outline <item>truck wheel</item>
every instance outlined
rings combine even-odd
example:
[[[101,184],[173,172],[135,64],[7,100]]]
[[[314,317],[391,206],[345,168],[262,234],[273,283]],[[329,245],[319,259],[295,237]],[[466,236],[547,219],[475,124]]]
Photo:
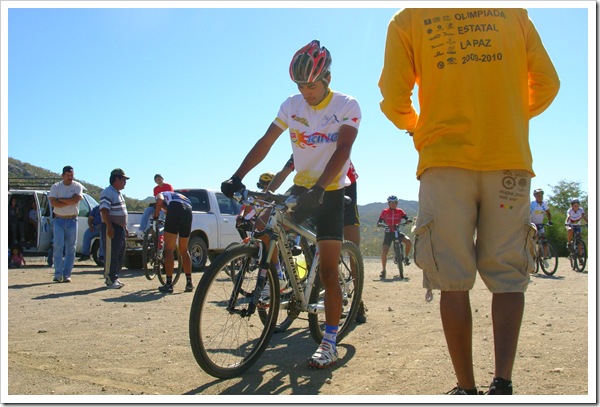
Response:
[[[192,262],[192,271],[201,271],[204,267],[207,261],[208,253],[208,249],[205,241],[199,236],[192,236],[189,241],[188,247]]]
[[[92,244],[91,255],[94,261],[98,266],[103,267],[104,263],[103,259],[100,259],[99,251],[100,245],[100,239],[96,239]]]

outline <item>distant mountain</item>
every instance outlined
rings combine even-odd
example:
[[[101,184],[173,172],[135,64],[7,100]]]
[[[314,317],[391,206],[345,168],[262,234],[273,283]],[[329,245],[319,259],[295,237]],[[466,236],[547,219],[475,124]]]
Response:
[[[371,203],[358,206],[361,225],[361,249],[364,256],[378,256],[381,252],[381,245],[383,238],[383,229],[376,227],[377,220],[383,209],[388,207],[387,202]],[[8,157],[8,177],[10,186],[12,178],[42,178],[56,182],[62,179],[60,174]],[[398,206],[406,212],[409,218],[414,218],[418,210],[418,202],[412,201],[399,200]],[[148,199],[142,200],[127,197],[127,206],[129,211],[142,211],[147,207]],[[76,179],[85,186],[86,192],[92,196],[98,201],[101,192],[104,188],[89,183],[82,180]],[[409,234],[412,240],[412,233]]]

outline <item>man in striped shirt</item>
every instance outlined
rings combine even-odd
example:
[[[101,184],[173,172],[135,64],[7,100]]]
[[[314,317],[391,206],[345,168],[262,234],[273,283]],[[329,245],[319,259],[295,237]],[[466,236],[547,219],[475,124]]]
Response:
[[[100,211],[102,220],[101,227],[101,239],[105,249],[105,259],[104,274],[106,286],[115,289],[120,289],[125,285],[118,279],[123,263],[125,254],[127,230],[127,217],[128,215],[124,198],[120,191],[124,188],[129,177],[127,177],[122,169],[116,168],[110,173],[110,186],[103,190],[100,195]]]

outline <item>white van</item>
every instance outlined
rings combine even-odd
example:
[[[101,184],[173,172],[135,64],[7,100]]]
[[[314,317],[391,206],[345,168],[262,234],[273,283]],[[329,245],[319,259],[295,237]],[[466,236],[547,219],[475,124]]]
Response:
[[[34,254],[39,254],[47,256],[52,244],[52,218],[53,214],[51,205],[48,198],[49,188],[52,184],[61,180],[54,180],[43,183],[33,184],[30,182],[21,183],[9,178],[9,184],[8,201],[10,206],[11,198],[16,198],[18,203],[23,207],[23,218],[25,232],[24,243],[19,243],[25,253]],[[76,249],[76,255],[81,254],[84,233],[88,228],[88,224],[87,219],[90,212],[98,203],[93,197],[84,192],[83,198],[79,203],[78,226],[78,231]],[[103,265],[98,256],[100,242],[99,238],[92,240],[91,251],[91,255],[97,265]],[[36,202],[37,214],[37,224],[35,229],[28,227],[29,219],[29,212],[32,207],[32,202]],[[48,260],[51,265],[51,255]],[[40,187],[38,190],[33,187]],[[10,241],[11,246],[14,242]]]

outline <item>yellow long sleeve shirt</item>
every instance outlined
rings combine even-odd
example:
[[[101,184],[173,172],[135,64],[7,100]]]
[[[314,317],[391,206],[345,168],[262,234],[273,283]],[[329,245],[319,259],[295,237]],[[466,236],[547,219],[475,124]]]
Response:
[[[529,144],[529,119],[543,112],[557,95],[560,84],[558,75],[526,10],[522,9],[432,9],[405,9],[398,12],[389,23],[386,43],[384,64],[379,84],[382,95],[381,110],[398,128],[414,133],[413,142],[419,154],[417,178],[429,167],[449,166],[481,171],[511,169],[527,170],[534,175]],[[412,103],[411,96],[416,83],[418,87],[419,114]]]

